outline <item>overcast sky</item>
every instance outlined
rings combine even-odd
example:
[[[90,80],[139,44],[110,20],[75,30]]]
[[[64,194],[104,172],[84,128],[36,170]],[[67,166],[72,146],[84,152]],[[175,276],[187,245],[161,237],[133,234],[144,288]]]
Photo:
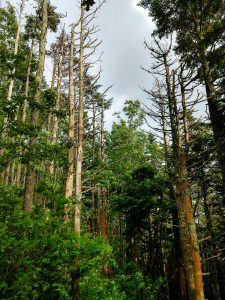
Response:
[[[134,0],[109,0],[100,13],[98,22],[102,29],[100,33],[103,42],[102,47],[105,51],[103,57],[103,70],[102,81],[104,85],[114,84],[110,92],[114,99],[112,109],[107,114],[109,120],[112,120],[111,116],[113,112],[121,110],[126,99],[139,99],[143,102],[146,98],[146,96],[141,90],[138,85],[149,87],[151,86],[152,78],[140,68],[141,65],[146,67],[150,65],[150,59],[148,54],[143,45],[144,38],[149,39],[153,30],[154,26],[147,14],[143,9],[137,6],[138,1]]]
[[[122,110],[123,104],[126,99],[139,99],[145,102],[146,96],[141,90],[138,85],[144,86],[147,88],[151,86],[152,82],[152,77],[140,69],[141,65],[147,67],[150,65],[150,59],[148,54],[143,45],[144,38],[149,39],[153,30],[154,26],[147,14],[143,9],[137,6],[138,0],[108,0],[99,13],[98,19],[95,21],[101,30],[98,34],[99,38],[102,42],[99,52],[104,51],[101,64],[103,70],[100,82],[105,88],[113,84],[113,88],[108,92],[109,97],[113,97],[114,101],[111,110],[106,113],[107,128],[115,117],[111,117],[113,113]],[[61,22],[66,24],[67,30],[69,33],[69,26],[74,20],[78,14],[78,9],[75,0],[51,0],[52,4],[57,7],[57,11],[67,15]],[[30,12],[36,1],[28,0],[26,6],[26,10]],[[46,74],[47,80],[50,76],[50,67],[48,64]],[[20,0],[11,0],[10,2],[14,5]],[[3,0],[3,3],[7,1]]]

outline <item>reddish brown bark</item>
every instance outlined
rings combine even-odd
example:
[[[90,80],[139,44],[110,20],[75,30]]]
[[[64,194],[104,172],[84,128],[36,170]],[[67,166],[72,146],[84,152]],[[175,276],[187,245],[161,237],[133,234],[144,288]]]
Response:
[[[107,236],[107,228],[106,211],[106,191],[104,187],[101,192],[102,196],[102,206],[101,223],[101,236],[104,238],[108,237]]]
[[[181,246],[182,250],[187,283],[189,299],[198,300],[205,300],[204,296],[202,274],[201,261],[200,254],[196,232],[196,229],[193,214],[192,204],[187,177],[186,162],[186,153],[181,153],[180,159],[178,179],[177,185],[178,199],[178,210],[179,216],[180,234]]]

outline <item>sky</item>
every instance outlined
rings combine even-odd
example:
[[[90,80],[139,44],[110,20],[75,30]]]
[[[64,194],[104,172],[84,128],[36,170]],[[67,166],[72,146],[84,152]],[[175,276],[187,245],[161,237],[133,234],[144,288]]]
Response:
[[[106,127],[110,128],[112,123],[116,118],[112,113],[121,111],[125,100],[132,99],[137,99],[146,102],[146,96],[142,91],[139,86],[140,85],[147,88],[151,87],[152,79],[150,75],[141,70],[140,66],[148,67],[150,64],[150,58],[148,53],[145,49],[143,43],[145,39],[149,40],[152,32],[154,28],[154,24],[148,16],[147,12],[137,6],[138,0],[108,0],[99,13],[95,23],[99,25],[100,30],[98,36],[102,43],[98,51],[99,53],[104,52],[101,61],[102,74],[100,79],[100,83],[104,89],[112,85],[114,86],[108,92],[108,97],[114,99],[113,104],[110,110],[106,112]],[[66,16],[62,20],[69,33],[69,26],[74,20],[78,14],[77,0],[51,0],[52,4],[57,7],[57,11]],[[36,1],[31,0],[27,0],[26,5],[26,12],[31,12]],[[51,67],[47,61],[46,76],[47,80],[50,79]],[[10,0],[9,2],[18,7],[19,0]],[[2,0],[3,5],[7,0]],[[50,35],[50,40],[54,38]]]
[[[145,102],[146,96],[139,87],[139,85],[149,88],[152,83],[152,77],[141,69],[140,66],[148,67],[150,64],[150,57],[143,44],[144,38],[149,39],[154,28],[154,24],[143,9],[137,6],[138,1],[132,0],[109,0],[100,13],[99,19],[98,21],[101,29],[100,36],[102,40],[102,47],[104,51],[103,60],[103,68],[102,81],[105,86],[113,84],[113,88],[109,91],[114,100],[112,108],[106,115],[106,116],[109,121],[113,121],[112,114],[113,112],[122,110],[124,101],[128,99],[138,99]]]

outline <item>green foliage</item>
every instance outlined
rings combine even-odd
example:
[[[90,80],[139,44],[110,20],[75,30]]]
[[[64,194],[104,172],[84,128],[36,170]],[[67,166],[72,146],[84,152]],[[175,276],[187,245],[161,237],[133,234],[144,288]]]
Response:
[[[142,218],[148,216],[151,209],[160,205],[160,197],[162,193],[165,188],[165,184],[164,177],[159,175],[153,167],[148,165],[143,166],[135,170],[131,175],[131,179],[126,181],[126,186],[124,187],[123,194],[119,195],[120,201],[117,201],[114,203],[115,207],[118,211],[125,212],[132,215],[133,222],[137,223],[137,225],[141,226],[141,219],[139,215],[143,214]]]
[[[100,238],[94,238],[89,234],[83,234],[80,239],[72,232],[70,224],[64,224],[62,219],[56,216],[54,212],[37,205],[31,214],[24,212],[21,207],[22,199],[22,189],[11,186],[0,186],[0,237],[1,241],[0,250],[0,290],[1,298],[6,300],[13,299],[72,299],[72,290],[74,274],[80,273],[79,299],[84,300],[88,299],[121,300],[155,299],[160,292],[164,282],[160,279],[155,283],[145,278],[141,272],[134,272],[126,275],[126,264],[124,267],[124,273],[121,273],[121,269],[112,256],[112,247],[105,241]]]
[[[37,207],[32,216],[22,211],[20,205],[15,205],[10,218],[7,215],[1,223],[1,239],[3,242],[1,245],[1,280],[4,284],[1,288],[1,293],[5,299],[49,299],[47,295],[57,296],[63,296],[62,299],[70,299],[67,290],[70,289],[70,273],[74,267],[74,261],[75,257],[74,249],[77,239],[68,234],[67,230],[61,227],[58,219],[52,216],[49,212]]]
[[[118,275],[116,279],[121,290],[125,291],[126,297],[125,299],[130,300],[156,300],[160,295],[162,288],[165,284],[164,280],[161,278],[158,279],[157,282],[153,282],[145,277],[143,275],[141,272],[132,272],[134,273],[128,275],[124,274]]]
[[[6,100],[4,97],[5,95],[5,89],[7,86],[9,84],[4,81],[9,79],[14,66],[14,46],[17,28],[16,12],[12,5],[8,4],[6,8],[0,8],[0,70],[1,82],[0,95],[1,107],[3,101],[4,105]]]
[[[0,206],[1,206],[0,233],[1,244],[0,251],[0,260],[1,270],[0,274],[1,288],[0,292],[3,299],[71,299],[71,290],[73,273],[79,271],[81,275],[81,285],[91,273],[95,272],[101,275],[103,267],[107,264],[112,251],[110,246],[100,238],[96,239],[89,235],[83,235],[79,241],[78,237],[72,232],[70,224],[63,224],[63,220],[56,216],[50,211],[37,206],[31,215],[25,212],[21,208],[21,190],[13,187],[0,187],[1,191]]]
[[[182,60],[187,62],[190,67],[196,67],[200,69],[198,76],[200,80],[204,82],[201,72],[203,72],[201,64],[203,63],[202,58],[204,51],[207,53],[207,58],[209,61],[214,80],[224,76],[224,30],[225,26],[224,11],[224,1],[216,0],[197,1],[193,0],[189,1],[179,0],[174,1],[156,0],[140,0],[139,5],[148,10],[150,15],[156,23],[156,27],[154,34],[158,35],[161,38],[176,33],[176,41],[175,50],[180,56]]]
[[[48,27],[51,31],[56,32],[57,30],[58,24],[59,26],[61,16],[60,14],[56,12],[56,7],[51,5],[50,1],[48,4]],[[37,15],[37,24],[41,24],[42,16],[42,8],[43,7],[39,6],[36,11]]]
[[[114,279],[109,279],[98,276],[100,275],[94,271],[92,271],[89,275],[84,277],[84,279],[80,285],[80,299],[83,300],[89,299],[96,300],[126,300],[128,299],[125,293],[121,291],[120,286]]]
[[[105,278],[101,278],[98,273],[93,272],[86,276],[80,286],[80,298],[78,299],[84,300],[88,299],[95,300],[156,300],[159,295],[160,295],[162,288],[165,284],[163,279],[161,278],[155,283],[145,278],[141,272],[135,272],[131,275],[121,274],[109,279]]]
[[[132,171],[139,166],[148,159],[147,155],[148,145],[149,143],[147,134],[142,131],[132,127],[128,126],[124,120],[121,120],[119,124],[114,123],[111,134],[107,136],[106,143],[106,153],[108,156],[111,163],[110,169],[119,177],[129,176]]]
[[[141,107],[141,105],[139,100],[127,100],[123,109],[124,112],[128,119],[128,122],[129,126],[136,128],[141,127],[139,126],[143,125],[144,119],[144,111]]]

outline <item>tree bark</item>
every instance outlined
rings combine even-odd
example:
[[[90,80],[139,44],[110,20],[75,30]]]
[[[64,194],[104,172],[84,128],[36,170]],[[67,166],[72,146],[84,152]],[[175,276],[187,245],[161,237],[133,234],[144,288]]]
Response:
[[[53,56],[52,60],[53,66],[52,70],[51,87],[51,91],[54,92],[55,86],[56,75],[57,69],[57,48],[55,43],[53,46]],[[48,117],[47,124],[46,126],[48,131],[51,132],[52,130],[52,118],[53,116],[51,111],[50,110]],[[49,168],[49,173],[50,171],[50,166]]]
[[[75,127],[75,109],[74,105],[75,99],[74,75],[73,73],[74,59],[74,26],[73,24],[71,31],[70,49],[69,70],[69,121],[68,134],[69,144],[67,152],[68,165],[66,178],[65,187],[65,196],[67,199],[71,197],[72,197],[73,193],[74,173],[74,159],[75,151],[74,147]]]
[[[55,109],[56,113],[53,115],[52,122],[52,143],[54,146],[57,142],[58,131],[59,123],[59,119],[57,114],[59,110],[60,106],[61,91],[62,71],[63,56],[64,50],[64,29],[63,29],[61,34],[59,46],[60,48],[59,52],[58,69],[57,79],[56,98]],[[54,161],[52,161],[50,165],[49,171],[51,176],[54,174]]]
[[[104,238],[108,237],[107,236],[107,227],[106,210],[106,189],[104,188],[103,187],[101,191],[102,197],[102,206],[101,223],[101,236]]]
[[[36,103],[40,103],[41,88],[43,77],[44,68],[45,60],[46,38],[47,34],[48,16],[48,0],[42,0],[42,24],[40,40],[39,45],[39,59],[38,68],[35,80],[35,90],[34,99]],[[30,211],[32,210],[33,202],[34,190],[36,182],[36,178],[35,167],[32,161],[32,157],[30,157],[27,167],[26,177],[25,182],[24,207],[25,210]],[[32,114],[31,119],[31,123],[35,127],[37,127],[39,122],[39,112],[38,108],[34,108]],[[30,137],[29,144],[30,151],[34,151],[35,144],[37,139],[36,136],[37,132],[34,137]],[[37,128],[34,129],[37,130]]]
[[[25,0],[21,0],[20,4],[20,8],[19,13],[18,23],[15,41],[14,48],[14,57],[16,57],[18,53],[20,36],[21,31],[21,27],[22,17],[24,9],[25,4]],[[16,71],[16,67],[14,67],[11,74],[11,78],[9,83],[7,97],[7,102],[11,102],[12,94],[13,94],[14,82],[14,76]],[[10,166],[8,165],[6,169],[1,172],[0,181],[1,182],[5,184],[8,184],[9,178]],[[8,120],[8,116],[5,116],[3,119],[2,138],[3,142],[7,137],[7,132]],[[0,155],[1,157],[4,153],[4,148],[0,149]]]
[[[182,144],[179,119],[174,85],[175,87],[175,73],[172,71],[172,86],[171,86],[169,66],[167,60],[167,56],[165,53],[164,58],[164,62],[166,77],[166,81],[168,100],[170,117],[172,136],[173,146],[172,144],[173,153],[176,189],[177,197],[178,213],[180,233],[180,238],[183,261],[187,284],[188,294],[190,300],[204,300],[204,294],[202,276],[200,252],[198,242],[193,214],[192,204],[187,176],[186,159],[186,155],[182,149]]]
[[[189,148],[190,135],[189,130],[189,123],[187,109],[186,102],[186,98],[184,82],[183,75],[183,66],[181,66],[181,71],[179,75],[179,81],[181,93],[182,107],[182,115],[184,131],[184,141],[186,152],[188,152]]]
[[[192,204],[190,194],[187,176],[186,163],[186,154],[181,152],[179,167],[178,177],[177,181],[178,205],[179,222],[180,230],[180,234],[181,246],[183,254],[184,264],[186,275],[188,289],[189,299],[198,300],[205,300],[204,295],[202,275],[201,262],[200,253],[193,214]]]
[[[76,191],[76,203],[74,211],[74,231],[80,235],[81,227],[81,210],[82,188],[82,176],[83,154],[83,137],[84,123],[83,119],[84,115],[84,8],[85,7],[81,6],[80,29],[80,44],[79,67],[79,94],[78,117],[78,135],[77,150],[76,173],[75,191]]]
[[[159,107],[161,119],[162,128],[164,145],[165,153],[165,159],[169,180],[170,200],[173,206],[172,209],[173,235],[174,233],[174,249],[175,247],[174,255],[172,258],[173,262],[172,267],[176,267],[171,270],[175,272],[175,276],[174,280],[169,279],[169,293],[172,299],[177,299],[188,300],[188,295],[186,281],[185,272],[183,267],[182,258],[182,254],[180,242],[180,233],[178,216],[178,212],[174,187],[174,181],[175,181],[173,172],[169,156],[168,147],[169,149],[169,140],[167,130],[166,120],[165,113],[165,105],[161,90],[160,84],[157,82],[159,102]],[[174,292],[174,287],[179,286],[179,291]],[[170,86],[170,81],[168,75],[167,82]],[[168,74],[169,75],[169,69]]]
[[[25,94],[24,92],[25,98],[22,113],[22,123],[25,124],[27,115],[28,104],[28,100],[27,99],[29,95],[30,83],[31,66],[33,57],[34,43],[34,39],[32,39],[29,56],[29,58],[27,72],[25,87]],[[19,186],[21,181],[21,177],[22,167],[21,161],[18,162],[16,173],[16,185]],[[24,151],[22,151],[22,154],[24,154]]]
[[[102,204],[101,223],[101,236],[104,238],[108,237],[107,236],[107,226],[106,207],[106,188],[104,187],[102,188],[101,189],[102,200]],[[104,99],[102,99],[101,115],[100,136],[100,159],[103,163],[105,158],[104,147]]]

